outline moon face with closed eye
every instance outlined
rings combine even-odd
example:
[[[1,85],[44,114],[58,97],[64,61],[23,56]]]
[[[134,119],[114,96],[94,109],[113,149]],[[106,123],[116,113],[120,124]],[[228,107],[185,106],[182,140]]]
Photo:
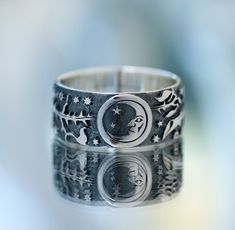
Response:
[[[100,109],[98,113],[97,122],[98,129],[102,137],[106,142],[112,146],[117,147],[132,147],[137,145],[141,143],[146,139],[150,132],[152,125],[152,113],[150,108],[148,104],[142,99],[136,96],[132,95],[118,95],[111,98],[104,103]]]

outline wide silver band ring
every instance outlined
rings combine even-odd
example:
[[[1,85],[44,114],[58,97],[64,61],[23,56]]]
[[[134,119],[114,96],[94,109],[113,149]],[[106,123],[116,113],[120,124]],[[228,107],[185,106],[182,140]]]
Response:
[[[59,77],[54,86],[55,95],[53,103],[54,107],[53,124],[57,137],[64,141],[85,146],[124,148],[152,145],[171,140],[181,135],[184,116],[184,88],[179,77],[172,73],[161,70],[143,67],[119,66],[113,67],[101,67],[81,70],[67,73]]]

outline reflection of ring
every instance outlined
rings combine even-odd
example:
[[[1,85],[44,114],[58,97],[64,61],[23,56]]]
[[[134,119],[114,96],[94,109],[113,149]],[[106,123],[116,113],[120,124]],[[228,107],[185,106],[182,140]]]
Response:
[[[123,66],[125,67],[108,67],[82,70],[75,72],[71,72],[61,76],[55,84],[54,111],[53,122],[57,137],[67,142],[77,143],[81,145],[97,146],[128,147],[145,146],[173,139],[181,134],[181,130],[184,116],[183,110],[184,104],[184,91],[180,79],[175,75],[165,71],[148,68],[134,67]]]
[[[108,156],[100,166],[97,177],[97,182],[98,190],[103,199],[112,205],[122,207],[126,207],[135,206],[142,203],[148,196],[150,192],[152,184],[152,174],[150,165],[144,156],[137,156],[120,154],[112,157]]]
[[[177,195],[182,183],[182,142],[180,138],[168,145],[156,145],[156,148],[149,150],[137,152],[131,152],[121,149],[114,153],[110,153],[99,151],[87,151],[82,149],[76,148],[68,143],[66,145],[57,139],[54,141],[53,150],[54,183],[56,188],[63,197],[72,201],[92,205],[105,205],[109,204],[116,207],[129,207],[131,206],[151,204],[167,200]]]

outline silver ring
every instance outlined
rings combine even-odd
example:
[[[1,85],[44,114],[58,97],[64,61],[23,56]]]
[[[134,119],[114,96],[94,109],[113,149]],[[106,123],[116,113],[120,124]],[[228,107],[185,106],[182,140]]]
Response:
[[[53,124],[57,137],[64,141],[86,146],[124,148],[153,145],[171,140],[181,135],[184,116],[184,88],[179,77],[172,73],[161,70],[142,67],[118,66],[116,67],[104,67],[88,69],[67,73],[59,77],[54,86],[55,94],[53,103],[54,107]]]

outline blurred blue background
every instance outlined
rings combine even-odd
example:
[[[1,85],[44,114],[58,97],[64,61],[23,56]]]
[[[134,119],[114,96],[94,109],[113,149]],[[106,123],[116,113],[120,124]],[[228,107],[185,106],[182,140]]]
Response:
[[[39,1],[21,0],[0,0],[0,128],[0,229],[17,230],[39,229],[47,230],[80,229],[84,230],[97,229],[101,230],[120,229],[137,230],[141,229],[156,230],[170,229],[191,230],[235,230],[234,212],[235,202],[234,155],[235,119],[235,77],[235,1],[200,0],[196,1],[177,0],[173,1],[109,0],[86,1],[78,0],[43,0]],[[77,205],[62,199],[56,194],[52,181],[51,149],[52,133],[51,129],[52,85],[57,76],[64,72],[80,68],[116,64],[147,66],[166,69],[180,75],[186,85],[187,99],[187,117],[184,132],[184,184],[181,193],[172,201],[149,207],[130,209],[91,208]]]

